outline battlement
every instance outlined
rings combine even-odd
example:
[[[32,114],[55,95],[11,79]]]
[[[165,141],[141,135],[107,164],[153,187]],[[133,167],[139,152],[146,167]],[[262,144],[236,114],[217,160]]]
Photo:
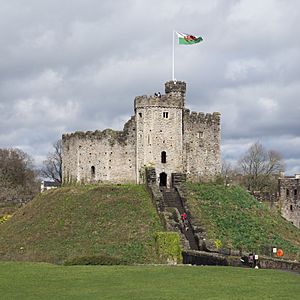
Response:
[[[162,95],[161,97],[151,96],[147,96],[145,95],[136,97],[134,103],[134,108],[136,109],[140,108],[155,107],[163,107],[174,108],[178,108],[182,109],[184,106],[184,101],[183,97],[171,95],[167,95]]]
[[[158,96],[146,96],[148,95],[137,96],[134,101],[134,106],[135,110],[139,108],[156,107],[176,108],[180,108],[180,109],[184,108],[184,99],[186,88],[186,83],[179,81],[170,81],[165,83],[165,90],[166,94]]]
[[[199,112],[199,113],[188,110],[190,109],[186,109],[185,108],[184,113],[185,118],[189,119],[190,122],[197,123],[205,123],[210,124],[214,123],[215,124],[220,125],[220,115],[222,115],[218,112],[208,113]]]
[[[135,113],[126,123],[121,131],[109,129],[83,132],[79,131],[63,135],[63,172],[64,182],[112,182],[121,183],[132,182],[139,183],[143,182],[145,166],[154,164],[157,174],[154,182],[159,182],[161,186],[170,186],[172,182],[172,174],[184,173],[189,180],[198,182],[202,178],[212,178],[220,172],[220,113],[196,113],[184,108],[185,103],[186,83],[182,81],[167,81],[165,85],[165,94],[153,91],[154,94],[137,96],[134,100],[134,109]]]
[[[127,134],[123,131],[117,131],[110,129],[106,129],[102,131],[97,130],[95,131],[86,131],[88,132],[77,131],[73,133],[69,134],[63,134],[62,138],[63,142],[66,142],[73,139],[78,140],[106,140],[110,143],[108,144],[114,145],[115,143],[120,144],[126,144],[127,136]]]
[[[186,92],[186,83],[182,81],[169,81],[165,83],[165,93],[168,94],[172,92],[181,93],[183,97],[184,96]]]

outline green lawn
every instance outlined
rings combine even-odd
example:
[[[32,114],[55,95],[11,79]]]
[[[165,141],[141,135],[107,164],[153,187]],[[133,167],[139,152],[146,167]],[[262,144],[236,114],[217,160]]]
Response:
[[[2,300],[25,299],[73,299],[116,299],[120,300],[133,299],[261,299],[299,299],[300,291],[300,278],[299,274],[270,270],[263,270],[224,267],[160,266],[77,266],[69,267],[53,265],[42,263],[0,262],[0,291]]]

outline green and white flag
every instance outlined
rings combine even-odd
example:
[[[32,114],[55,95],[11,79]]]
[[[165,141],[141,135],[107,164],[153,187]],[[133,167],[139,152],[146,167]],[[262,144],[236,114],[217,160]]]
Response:
[[[203,39],[202,37],[198,37],[188,34],[177,32],[176,33],[178,37],[179,44],[187,45],[191,44],[195,44],[200,42],[204,40]]]

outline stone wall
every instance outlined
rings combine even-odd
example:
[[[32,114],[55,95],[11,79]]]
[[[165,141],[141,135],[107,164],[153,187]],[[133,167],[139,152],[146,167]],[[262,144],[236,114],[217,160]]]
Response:
[[[87,132],[78,132],[63,135],[63,183],[82,182],[102,182],[123,183],[128,182],[143,183],[145,178],[145,168],[150,166],[156,168],[157,180],[158,185],[165,181],[167,187],[172,185],[171,173],[186,173],[188,180],[197,181],[205,179],[210,179],[220,172],[220,113],[211,114],[195,113],[184,108],[186,87],[186,83],[179,81],[170,81],[165,84],[165,94],[160,96],[142,96],[136,97],[134,103],[135,115],[125,125],[123,131],[116,131],[109,129],[103,131]]]
[[[224,255],[217,253],[210,253],[202,251],[197,251],[189,250],[183,252],[183,263],[187,264],[200,265],[218,265],[240,267],[248,267],[242,264],[240,260],[240,256]],[[277,259],[269,257],[259,255],[259,258],[257,262],[258,267],[264,269],[277,269],[291,271],[295,272],[300,273],[300,263],[281,259]]]
[[[284,218],[293,223],[296,227],[300,228],[300,175],[298,174],[293,177],[292,176],[288,177],[282,177],[278,179],[279,185],[279,195],[281,207],[281,213]]]
[[[136,159],[137,163],[137,169],[141,170],[146,166],[150,166],[155,167],[158,176],[158,180],[161,173],[167,174],[167,186],[171,185],[171,173],[182,172],[183,167],[182,154],[182,143],[183,139],[182,132],[182,111],[184,104],[184,99],[185,85],[179,82],[176,86],[176,90],[172,92],[172,84],[166,83],[166,94],[160,97],[146,96],[136,97],[135,102],[136,123],[137,131],[137,155]],[[141,175],[137,179],[137,183],[141,183]],[[166,158],[164,163],[162,158],[163,152]]]
[[[88,182],[102,182],[123,183],[130,182],[134,183],[136,178],[135,151],[135,121],[133,116],[125,125],[123,131],[115,131],[108,129],[103,131],[87,132],[86,133],[78,132],[63,135],[63,179],[64,183],[79,182],[83,183]]]
[[[208,114],[192,112],[185,108],[184,113],[184,143],[184,159],[183,163],[185,167],[184,172],[186,173],[189,180],[196,182],[203,180],[210,180],[221,171],[220,143],[221,139],[220,128],[220,113],[216,112],[212,114]]]

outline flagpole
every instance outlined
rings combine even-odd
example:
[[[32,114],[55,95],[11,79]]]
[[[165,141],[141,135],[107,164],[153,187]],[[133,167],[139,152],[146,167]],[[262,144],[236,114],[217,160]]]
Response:
[[[175,32],[173,29],[173,45],[172,60],[172,80],[175,81],[175,42],[174,35],[175,37]]]

